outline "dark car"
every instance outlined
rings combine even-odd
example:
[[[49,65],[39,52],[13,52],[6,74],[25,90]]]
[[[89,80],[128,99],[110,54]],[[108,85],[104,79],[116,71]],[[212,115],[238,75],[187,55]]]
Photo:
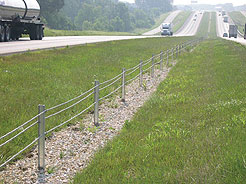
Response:
[[[224,37],[228,37],[228,33],[224,33],[223,36]]]

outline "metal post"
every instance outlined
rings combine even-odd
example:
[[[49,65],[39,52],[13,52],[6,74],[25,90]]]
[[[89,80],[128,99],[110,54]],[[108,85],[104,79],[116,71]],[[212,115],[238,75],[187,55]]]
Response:
[[[139,70],[140,68],[140,76],[139,80],[140,84],[139,83],[140,87],[143,87],[143,61],[140,61]]]
[[[166,66],[168,69],[169,61],[169,50],[167,50],[167,59]]]
[[[163,68],[163,51],[161,51],[160,58],[160,69],[162,72]]]
[[[182,44],[180,45],[179,46],[179,57],[181,54]]]
[[[176,46],[176,60],[178,57],[178,46]]]
[[[38,137],[39,135],[38,144],[38,166],[39,174],[38,179],[40,183],[44,183],[45,181],[45,111],[45,105],[39,105],[38,108],[38,113],[41,114],[38,118]]]
[[[174,48],[172,48],[172,63],[174,60]]]
[[[99,81],[95,81],[94,97],[94,104],[95,102],[94,109],[94,124],[95,126],[99,126],[99,88],[100,84]]]
[[[124,67],[122,70],[122,102],[125,102],[125,74],[126,70]]]
[[[154,76],[154,65],[155,67],[154,62],[154,55],[152,55],[152,61],[151,74],[152,79]]]

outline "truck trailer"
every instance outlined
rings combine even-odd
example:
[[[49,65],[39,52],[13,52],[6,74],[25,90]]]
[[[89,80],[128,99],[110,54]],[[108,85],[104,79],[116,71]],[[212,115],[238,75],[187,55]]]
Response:
[[[172,27],[172,23],[163,23],[161,27],[161,35],[167,35],[172,36],[173,34]]]
[[[228,23],[229,18],[226,16],[224,18],[224,22],[227,23]]]
[[[245,23],[244,32],[244,39],[246,39],[246,25]]]
[[[238,26],[236,25],[229,25],[229,38],[233,37],[236,38],[237,38],[238,30]]]
[[[42,40],[43,36],[44,25],[41,21],[39,16],[40,14],[40,7],[37,1],[35,0],[0,0],[0,42],[7,42],[10,40],[18,40],[22,35],[23,34],[28,34],[31,40]]]

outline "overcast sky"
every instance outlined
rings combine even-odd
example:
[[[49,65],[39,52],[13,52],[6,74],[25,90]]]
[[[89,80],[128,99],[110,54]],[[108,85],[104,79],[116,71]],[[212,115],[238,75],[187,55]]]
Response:
[[[210,4],[228,3],[232,3],[237,6],[237,5],[241,5],[246,4],[246,1],[244,0],[198,0],[199,3]],[[174,0],[174,4],[190,4],[191,1],[189,0]],[[132,3],[136,0],[121,0],[119,1],[124,1]]]

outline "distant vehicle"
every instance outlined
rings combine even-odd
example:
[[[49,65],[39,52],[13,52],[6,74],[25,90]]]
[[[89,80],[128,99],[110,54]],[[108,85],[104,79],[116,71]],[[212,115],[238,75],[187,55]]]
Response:
[[[221,16],[221,14],[218,15]]]
[[[43,36],[43,33],[44,25],[41,21],[39,17],[40,13],[40,7],[37,1],[35,0],[0,0],[0,42],[7,42],[10,40],[18,40],[22,35],[23,34],[29,34],[31,40],[42,40]]]
[[[197,17],[197,14],[195,14],[195,17]]]
[[[222,16],[225,16],[226,15],[226,11],[222,11]]]
[[[194,18],[193,21],[196,21],[196,18]]]
[[[173,34],[172,27],[172,23],[163,23],[161,27],[161,35],[165,35],[172,36]]]
[[[229,18],[226,16],[224,18],[224,22],[227,23],[228,23]]]
[[[244,34],[244,39],[246,39],[246,25],[245,23]]]
[[[238,28],[238,26],[236,25],[229,25],[229,38],[233,37],[236,38],[237,38]]]
[[[228,33],[224,33],[223,36],[224,37],[228,37]]]

